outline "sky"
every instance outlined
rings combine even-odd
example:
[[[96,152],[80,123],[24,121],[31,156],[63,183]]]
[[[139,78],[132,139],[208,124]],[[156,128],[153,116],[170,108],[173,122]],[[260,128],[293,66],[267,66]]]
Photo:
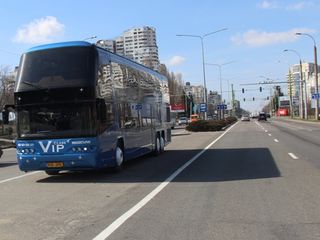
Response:
[[[134,27],[149,26],[156,28],[159,55],[160,61],[166,64],[170,71],[182,74],[183,82],[189,82],[193,85],[203,85],[204,81],[203,77],[201,47],[201,39],[188,37],[178,37],[177,34],[204,35],[224,28],[228,29],[208,36],[204,38],[204,43],[206,82],[208,90],[220,91],[220,80],[219,69],[216,65],[221,65],[221,78],[223,98],[228,99],[228,83],[234,85],[236,99],[240,100],[242,108],[252,111],[259,111],[267,103],[266,98],[270,93],[271,85],[262,85],[263,91],[259,91],[259,85],[242,85],[250,83],[260,83],[268,78],[274,80],[285,81],[289,66],[299,62],[299,57],[293,52],[283,52],[284,49],[291,49],[296,51],[300,54],[302,61],[313,62],[313,40],[305,36],[296,36],[294,32],[301,32],[310,34],[319,42],[320,0],[293,0],[289,1],[265,0],[227,0],[223,1],[213,0],[163,0],[159,1],[141,0],[93,0],[89,1],[53,0],[30,0],[26,1],[6,0],[0,5],[0,66],[8,66],[12,69],[19,64],[19,60],[22,53],[31,47],[47,43],[66,41],[82,40],[94,36],[98,38],[90,41],[94,42],[100,39],[111,39],[120,35],[126,30]],[[286,91],[286,85],[281,86]],[[240,90],[245,88],[245,94]]]

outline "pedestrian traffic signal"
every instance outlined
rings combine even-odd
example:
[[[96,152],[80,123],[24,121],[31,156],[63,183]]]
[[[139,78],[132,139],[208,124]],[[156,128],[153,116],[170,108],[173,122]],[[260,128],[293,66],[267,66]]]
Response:
[[[262,92],[262,87],[259,88],[260,92]]]
[[[255,98],[253,96],[253,101],[255,101]]]
[[[242,93],[244,93],[244,88],[242,88]]]

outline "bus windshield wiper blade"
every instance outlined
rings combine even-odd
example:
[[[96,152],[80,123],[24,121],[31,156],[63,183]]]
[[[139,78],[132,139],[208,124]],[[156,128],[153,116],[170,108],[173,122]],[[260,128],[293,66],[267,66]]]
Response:
[[[27,81],[20,81],[23,83],[36,89],[42,89],[42,88],[36,85],[34,85],[34,84]]]

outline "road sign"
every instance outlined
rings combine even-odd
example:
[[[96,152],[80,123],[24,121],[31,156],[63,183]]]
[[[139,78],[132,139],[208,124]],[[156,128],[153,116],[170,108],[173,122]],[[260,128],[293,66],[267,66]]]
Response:
[[[206,112],[207,111],[207,107],[205,103],[201,103],[200,106],[200,112]]]
[[[218,106],[217,104],[217,109],[220,110],[221,109],[222,111],[222,109],[226,110],[227,109],[227,105],[225,104],[219,104]]]

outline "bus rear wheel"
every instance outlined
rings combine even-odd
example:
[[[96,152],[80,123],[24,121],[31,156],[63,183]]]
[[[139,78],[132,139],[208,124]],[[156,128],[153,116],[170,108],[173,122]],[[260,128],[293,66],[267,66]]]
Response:
[[[162,135],[160,138],[160,152],[164,152],[165,141]]]
[[[117,172],[123,169],[124,161],[124,157],[122,144],[118,143],[115,151],[115,164],[116,164],[114,168],[114,171]]]
[[[158,133],[155,140],[155,144],[154,155],[157,156],[161,153],[161,142],[159,134]]]

